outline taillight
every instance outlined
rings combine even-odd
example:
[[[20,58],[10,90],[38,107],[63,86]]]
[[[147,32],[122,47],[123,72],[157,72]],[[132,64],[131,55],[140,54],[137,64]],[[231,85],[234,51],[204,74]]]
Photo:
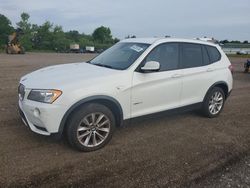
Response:
[[[234,72],[233,65],[231,65],[228,67],[232,74]]]

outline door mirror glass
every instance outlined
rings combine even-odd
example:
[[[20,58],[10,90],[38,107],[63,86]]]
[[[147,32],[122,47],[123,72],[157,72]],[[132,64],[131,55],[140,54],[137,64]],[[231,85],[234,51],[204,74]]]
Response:
[[[148,61],[148,63],[147,61],[143,67],[141,67],[141,70],[144,72],[159,71],[160,69],[160,63],[156,61]]]

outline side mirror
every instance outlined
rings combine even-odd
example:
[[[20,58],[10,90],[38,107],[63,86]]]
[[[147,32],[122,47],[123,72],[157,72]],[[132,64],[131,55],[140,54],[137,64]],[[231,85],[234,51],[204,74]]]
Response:
[[[147,61],[143,67],[141,67],[141,70],[144,72],[148,72],[159,71],[160,69],[160,63],[156,61],[148,61],[148,63]]]

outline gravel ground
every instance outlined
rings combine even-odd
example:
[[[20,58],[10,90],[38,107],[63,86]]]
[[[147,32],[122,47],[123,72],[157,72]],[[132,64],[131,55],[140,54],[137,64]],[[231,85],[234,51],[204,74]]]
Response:
[[[212,187],[221,188],[246,188],[250,187],[250,156],[248,153],[248,155],[241,158],[236,158],[227,165],[222,167],[220,170],[218,170],[210,175],[206,177],[197,179],[197,180],[192,182],[189,186],[190,187],[199,188],[197,187],[206,188],[214,188]]]
[[[29,72],[45,66],[56,64],[77,62],[91,59],[94,55],[86,54],[28,53],[24,55],[10,55],[0,54],[0,161],[0,187],[119,187],[193,187],[197,186],[204,187],[228,186],[228,182],[235,182],[232,186],[238,185],[247,186],[248,166],[250,160],[241,156],[246,156],[250,148],[250,125],[249,121],[250,113],[250,74],[243,74],[243,62],[247,59],[239,58],[230,58],[235,68],[234,81],[234,90],[225,105],[224,110],[218,118],[212,119],[205,118],[193,112],[171,115],[162,115],[155,118],[149,118],[133,121],[126,126],[118,129],[109,144],[101,150],[89,153],[82,153],[71,149],[64,139],[60,141],[56,141],[49,137],[41,136],[31,132],[22,124],[17,111],[17,88],[20,77]],[[234,179],[234,169],[238,169],[241,178]],[[230,166],[231,162],[240,161],[234,166]],[[244,163],[246,168],[236,167]]]

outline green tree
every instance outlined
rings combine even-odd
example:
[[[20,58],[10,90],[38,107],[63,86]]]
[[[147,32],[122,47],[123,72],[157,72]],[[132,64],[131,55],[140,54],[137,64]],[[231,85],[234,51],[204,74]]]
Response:
[[[229,43],[234,43],[239,44],[242,42],[237,40],[233,40]]]
[[[86,46],[94,46],[94,44],[93,40],[89,40],[91,39],[85,37],[81,37],[79,41],[80,47],[84,49]]]
[[[35,32],[34,33],[34,37],[33,39],[34,43],[34,47],[35,49],[44,50],[53,50],[53,24],[48,21],[45,22],[45,23],[40,26],[37,27]]]
[[[80,33],[78,31],[74,30],[70,31],[65,33],[65,34],[67,38],[77,43],[77,41],[78,43],[81,37]]]
[[[21,21],[17,23],[17,26],[24,31],[29,31],[31,28],[31,24],[29,23],[29,19],[30,17],[28,13],[23,12],[21,15]]]
[[[18,27],[22,30],[22,34],[19,36],[19,40],[22,46],[27,50],[31,50],[32,48],[32,36],[31,23],[29,23],[29,18],[30,18],[29,14],[24,12],[24,13],[21,14],[21,19],[17,24]]]
[[[53,30],[52,42],[53,50],[60,51],[64,51],[68,49],[71,42],[71,40],[67,38],[66,39],[66,35],[63,31],[62,27],[60,26],[55,26]]]
[[[32,24],[28,21],[30,17],[29,14],[25,12],[21,14],[21,18],[17,25],[17,30],[21,31],[18,37],[21,44],[26,50],[30,50],[34,49],[39,50],[51,50],[64,51],[68,49],[71,43],[77,43],[83,48],[86,46],[94,46],[98,49],[105,49],[109,47],[113,44],[120,41],[117,38],[113,39],[111,34],[111,30],[107,27],[102,26],[95,29],[92,35],[80,34],[77,30],[73,30],[66,32],[63,31],[62,27],[57,25],[55,27],[51,22],[47,21],[43,25]],[[11,26],[11,22],[4,16],[0,14],[0,45],[6,43],[7,39],[7,36],[12,33],[15,29]]]
[[[11,24],[10,20],[5,16],[1,14],[0,15],[0,47],[7,43],[8,41],[8,35],[10,35],[14,30],[14,29]]]
[[[110,28],[102,26],[100,27],[99,27],[96,29],[95,30],[92,35],[92,36],[94,40],[95,41],[103,44],[104,43],[113,43],[113,41]]]
[[[223,44],[229,43],[229,41],[227,40],[223,40],[219,42]]]

